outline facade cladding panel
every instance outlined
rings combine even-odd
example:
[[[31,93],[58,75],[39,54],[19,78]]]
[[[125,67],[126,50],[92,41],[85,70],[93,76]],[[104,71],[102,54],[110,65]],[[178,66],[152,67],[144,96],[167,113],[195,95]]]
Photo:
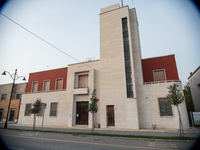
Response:
[[[158,70],[165,70],[166,78],[166,80],[179,80],[177,68],[175,60],[175,55],[167,55],[169,56],[165,56],[153,58],[144,59],[142,60],[142,64],[143,74],[144,82],[154,82],[154,78],[153,71]]]
[[[65,68],[56,69],[52,70],[39,72],[34,73],[30,73],[29,75],[29,79],[27,87],[27,91],[26,92],[28,93],[32,91],[32,86],[33,82],[38,82],[38,92],[44,91],[43,90],[44,85],[43,85],[46,80],[50,81],[50,86],[49,90],[52,91],[52,90],[56,90],[56,83],[57,79],[63,79],[63,90],[67,89],[66,88],[67,80],[67,72],[68,68],[67,67]]]

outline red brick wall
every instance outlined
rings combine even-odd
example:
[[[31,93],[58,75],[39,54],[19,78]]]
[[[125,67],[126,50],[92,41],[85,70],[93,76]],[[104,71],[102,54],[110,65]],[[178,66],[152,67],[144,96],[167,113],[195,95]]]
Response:
[[[56,79],[58,79],[62,78],[63,80],[63,89],[66,89],[67,79],[67,69],[69,68],[60,68],[62,69],[57,69],[53,70],[45,71],[34,73],[30,73],[29,75],[29,79],[27,87],[27,91],[25,92],[31,92],[32,87],[32,83],[35,82],[39,82],[38,87],[38,91],[43,91],[43,84],[45,80],[50,80],[50,90],[55,90],[56,84]]]
[[[144,82],[153,82],[154,80],[153,74],[153,70],[165,69],[166,76],[166,80],[179,80],[177,68],[175,60],[175,55],[171,55],[167,56],[157,57],[155,58],[143,59],[142,62],[143,76]]]

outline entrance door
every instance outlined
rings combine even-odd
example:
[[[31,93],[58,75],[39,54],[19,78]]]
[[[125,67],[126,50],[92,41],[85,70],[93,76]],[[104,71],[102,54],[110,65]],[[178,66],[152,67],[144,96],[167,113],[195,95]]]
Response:
[[[15,109],[13,108],[11,108],[10,111],[9,121],[14,121]]]
[[[76,124],[79,125],[88,125],[88,102],[77,102],[76,113]]]
[[[110,126],[115,126],[115,122],[114,109],[114,105],[107,105],[107,125]]]
[[[3,115],[3,108],[0,108],[0,121],[2,121]]]

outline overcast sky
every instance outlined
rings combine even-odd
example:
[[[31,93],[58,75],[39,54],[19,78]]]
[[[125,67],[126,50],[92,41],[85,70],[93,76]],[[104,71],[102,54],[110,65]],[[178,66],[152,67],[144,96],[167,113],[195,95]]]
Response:
[[[46,0],[35,0],[31,1],[23,0],[10,0],[1,7],[1,12],[25,28],[69,55],[82,62],[89,58],[100,59],[100,34],[99,19],[100,9],[117,3],[121,3],[121,0]],[[136,8],[137,15],[139,23],[140,42],[141,46],[142,58],[154,57],[172,54],[175,54],[179,77],[182,82],[187,82],[190,72],[193,72],[200,64],[200,12],[193,2],[188,0],[124,0],[124,6],[127,5],[131,8]],[[77,61],[59,51],[17,25],[0,14],[0,70],[1,74],[5,70],[14,73],[15,69],[18,68],[18,75],[28,77],[29,73],[53,69],[67,67],[68,64],[77,63]],[[8,75],[4,76],[0,75],[0,84],[12,83],[12,79]],[[21,78],[17,82],[21,82]]]

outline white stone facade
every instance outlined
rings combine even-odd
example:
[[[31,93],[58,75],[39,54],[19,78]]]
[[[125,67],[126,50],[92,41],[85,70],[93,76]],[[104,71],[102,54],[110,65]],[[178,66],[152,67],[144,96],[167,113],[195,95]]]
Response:
[[[188,77],[190,88],[191,88],[191,92],[194,106],[194,110],[197,112],[200,112],[200,66],[192,73],[191,74],[189,78]]]
[[[25,106],[26,103],[33,103],[38,98],[42,99],[43,103],[47,103],[47,107],[45,111],[44,127],[72,127],[77,125],[76,121],[79,116],[77,112],[77,106],[79,102],[90,102],[91,94],[95,88],[98,100],[98,112],[95,116],[95,123],[100,125],[101,128],[106,128],[112,126],[112,128],[131,129],[152,128],[152,124],[156,124],[159,129],[179,129],[179,120],[176,108],[172,106],[173,115],[171,116],[162,117],[160,114],[158,98],[165,98],[168,91],[167,87],[174,82],[170,82],[145,84],[143,80],[142,63],[139,36],[138,25],[136,13],[136,9],[129,9],[127,6],[119,8],[119,3],[102,9],[100,16],[100,60],[91,61],[68,65],[67,82],[67,91],[61,91],[24,94],[22,100],[22,104],[20,112],[19,124],[24,125],[32,125],[33,121],[33,115],[29,116],[24,116]],[[127,18],[128,35],[130,55],[131,76],[133,96],[131,97],[127,97],[127,92],[126,73],[122,23],[122,18]],[[184,128],[188,128],[189,126],[185,104],[184,102],[180,107]],[[56,117],[49,117],[50,102],[58,102],[58,112]],[[88,87],[78,88],[79,78],[82,75],[88,75]],[[91,113],[88,113],[88,123],[85,127],[92,128],[92,117]],[[38,126],[42,124],[42,117],[37,117],[37,124]],[[107,118],[111,118],[114,123],[110,126]],[[182,87],[180,82],[175,82],[180,87]],[[110,116],[110,111],[112,111],[112,115]]]
[[[44,119],[43,126],[46,127],[67,127],[68,125],[67,119],[68,113],[68,107],[66,99],[67,95],[67,93],[65,89],[64,91],[46,92],[34,93],[24,94],[22,97],[21,105],[20,109],[19,118],[18,124],[24,126],[32,126],[33,124],[34,115],[32,114],[28,115],[30,116],[25,116],[25,112],[26,104],[33,104],[37,99],[41,99],[42,101],[42,103],[46,103],[46,108],[44,114]],[[57,115],[55,116],[50,116],[50,107],[51,103],[57,103]],[[42,127],[42,121],[43,117],[41,116],[37,116],[36,119],[36,127]]]

